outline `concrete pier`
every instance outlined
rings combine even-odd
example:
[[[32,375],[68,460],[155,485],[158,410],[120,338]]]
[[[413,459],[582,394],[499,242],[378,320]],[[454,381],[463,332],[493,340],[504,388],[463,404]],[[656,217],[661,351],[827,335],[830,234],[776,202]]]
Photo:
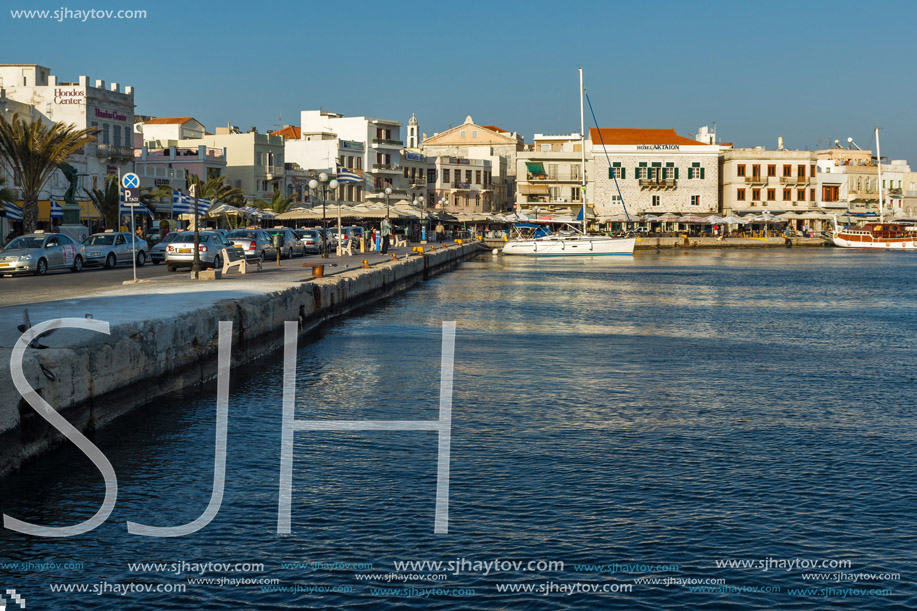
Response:
[[[29,307],[32,325],[53,318],[83,318],[90,313],[94,320],[110,322],[110,335],[75,329],[61,329],[40,340],[45,349],[27,348],[22,362],[26,380],[49,404],[83,432],[90,432],[168,392],[215,378],[219,321],[233,321],[232,366],[243,364],[282,348],[283,322],[297,319],[304,334],[328,320],[401,292],[431,276],[454,268],[458,263],[482,251],[481,245],[455,245],[321,278],[311,278],[311,269],[290,275],[259,278],[257,273],[210,282],[185,283],[175,288],[151,283],[88,298],[35,304]],[[20,334],[16,329],[22,309],[0,311],[0,445],[0,477],[67,440],[37,414],[14,387],[9,366],[12,347]]]

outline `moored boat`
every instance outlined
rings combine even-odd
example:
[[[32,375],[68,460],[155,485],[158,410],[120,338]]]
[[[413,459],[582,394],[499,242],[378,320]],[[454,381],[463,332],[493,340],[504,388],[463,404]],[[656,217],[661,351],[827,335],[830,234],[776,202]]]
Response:
[[[603,236],[577,235],[566,236],[553,235],[534,239],[513,241],[506,243],[503,249],[504,255],[555,256],[595,256],[618,255],[632,255],[636,241],[634,237],[624,238],[615,238]]]
[[[917,226],[892,223],[869,223],[860,228],[836,229],[832,237],[833,243],[837,246],[847,248],[863,248],[897,250],[912,250],[917,249]]]

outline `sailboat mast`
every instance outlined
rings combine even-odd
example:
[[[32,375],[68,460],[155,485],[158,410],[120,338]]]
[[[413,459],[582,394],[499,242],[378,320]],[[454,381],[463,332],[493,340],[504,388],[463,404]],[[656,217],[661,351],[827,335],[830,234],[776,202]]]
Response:
[[[582,215],[582,231],[584,236],[586,233],[586,192],[585,159],[585,140],[584,117],[584,100],[583,69],[579,67],[580,106],[581,114],[581,187]]]
[[[879,211],[880,223],[884,223],[883,189],[882,177],[881,160],[879,137],[879,129],[877,125],[875,128],[877,152],[878,175],[879,191]]]

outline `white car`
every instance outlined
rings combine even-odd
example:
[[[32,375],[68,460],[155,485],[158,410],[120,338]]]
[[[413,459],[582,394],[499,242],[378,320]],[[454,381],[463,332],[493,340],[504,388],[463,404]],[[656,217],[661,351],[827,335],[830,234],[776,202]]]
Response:
[[[84,258],[83,247],[65,234],[37,232],[17,237],[11,240],[0,253],[0,275],[20,273],[32,273],[36,275],[45,275],[49,270],[60,269],[69,269],[74,272],[82,271]]]

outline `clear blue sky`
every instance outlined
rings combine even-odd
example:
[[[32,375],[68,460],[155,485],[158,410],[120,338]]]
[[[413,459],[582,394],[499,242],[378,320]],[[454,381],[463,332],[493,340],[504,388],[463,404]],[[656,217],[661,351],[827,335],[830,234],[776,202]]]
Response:
[[[138,114],[194,116],[211,129],[228,121],[243,128],[273,129],[281,113],[285,124],[298,124],[300,110],[320,107],[349,115],[367,115],[406,122],[413,111],[427,135],[459,123],[469,114],[480,124],[493,124],[526,135],[579,130],[577,66],[584,67],[587,87],[601,127],[672,127],[685,136],[716,120],[719,138],[743,146],[774,146],[782,135],[788,148],[813,149],[850,136],[863,148],[872,147],[872,126],[882,126],[882,154],[917,164],[917,114],[912,111],[917,94],[915,78],[917,2],[888,2],[577,2],[494,0],[375,2],[243,2],[59,0],[55,3],[6,0],[6,8],[127,8],[148,10],[147,20],[92,20],[86,23],[12,19],[6,9],[2,15],[3,48],[0,63],[39,63],[68,81],[81,74],[135,86]]]

